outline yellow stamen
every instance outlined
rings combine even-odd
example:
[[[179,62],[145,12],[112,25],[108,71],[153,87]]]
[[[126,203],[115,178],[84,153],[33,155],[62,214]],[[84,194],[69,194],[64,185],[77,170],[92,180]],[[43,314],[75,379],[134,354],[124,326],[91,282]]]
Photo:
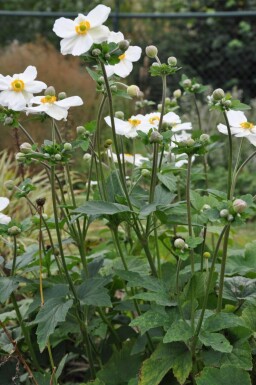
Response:
[[[252,130],[250,129],[254,128],[254,124],[249,122],[243,122],[241,123],[240,124],[240,125],[242,128]]]
[[[87,34],[87,33],[90,28],[90,23],[87,21],[83,21],[81,22],[77,25],[75,27],[76,33],[80,35],[84,35]]]
[[[15,92],[20,92],[24,89],[25,85],[23,81],[19,79],[15,79],[11,84],[12,88]]]
[[[134,127],[139,126],[137,125],[141,124],[141,120],[137,119],[128,119],[128,122]]]
[[[153,116],[150,118],[149,119],[150,124],[155,124],[160,121],[160,117],[156,116]]]
[[[57,100],[56,96],[54,96],[46,95],[45,97],[41,98],[41,102],[44,103],[53,103]]]
[[[123,60],[125,57],[125,53],[121,54],[118,58],[119,60]]]

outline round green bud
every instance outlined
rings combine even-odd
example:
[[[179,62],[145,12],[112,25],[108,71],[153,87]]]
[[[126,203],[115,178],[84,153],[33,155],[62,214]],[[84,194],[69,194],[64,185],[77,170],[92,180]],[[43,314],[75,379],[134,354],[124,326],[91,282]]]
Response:
[[[96,56],[94,57],[100,56],[101,52],[101,50],[97,48],[96,48],[92,50],[92,56]]]
[[[140,91],[139,87],[135,85],[130,85],[132,86],[128,86],[127,89],[127,94],[132,97],[138,97],[140,93]]]
[[[146,54],[149,58],[155,58],[157,56],[158,52],[158,50],[156,46],[152,45],[148,46],[147,46],[145,50]]]
[[[217,101],[218,100],[220,100],[224,98],[225,96],[225,91],[224,93],[223,89],[219,88],[214,90],[212,95],[213,99]]]
[[[123,40],[118,43],[119,48],[123,51],[125,51],[129,48],[130,44],[128,40]]]
[[[107,148],[113,144],[111,143],[113,143],[111,139],[107,139],[104,144],[104,147]]]
[[[202,208],[204,210],[210,210],[211,208],[211,206],[207,204],[204,204]]]
[[[231,222],[231,220],[232,222],[234,218],[233,215],[229,214],[231,215],[228,215],[227,220]]]
[[[159,112],[162,108],[162,104],[161,103],[157,105],[157,108]]]
[[[177,58],[173,56],[172,56],[168,58],[167,61],[168,65],[175,67],[177,64]]]
[[[178,238],[176,239],[175,239],[174,243],[174,247],[178,249],[184,249],[186,244],[185,242],[182,238]]]
[[[226,209],[222,209],[219,214],[221,218],[227,218],[229,215],[229,211]]]
[[[53,86],[49,86],[49,88],[48,86],[44,92],[44,95],[47,96],[55,96],[56,94],[55,88]]]
[[[200,87],[200,84],[198,83],[194,83],[196,84],[192,85],[192,87],[191,87],[193,91],[197,91]]]
[[[157,131],[153,131],[151,134],[149,139],[150,143],[161,143],[163,139],[163,136]]]
[[[62,100],[66,98],[67,98],[67,96],[66,92],[60,92],[58,95],[58,100]]]
[[[17,226],[13,226],[8,229],[8,234],[12,236],[15,236],[21,233],[21,229]]]
[[[171,102],[171,99],[168,97],[165,98],[165,103],[167,104]]]
[[[13,180],[8,180],[4,182],[4,185],[6,189],[12,191],[15,186],[15,184]]]
[[[116,111],[115,113],[115,117],[119,119],[124,120],[124,112],[122,111]]]
[[[182,93],[180,89],[178,89],[173,92],[173,96],[177,99],[181,97]]]
[[[247,204],[244,200],[240,199],[236,199],[233,203],[233,208],[236,213],[241,213],[247,208]]]
[[[20,151],[25,154],[30,153],[32,151],[32,147],[30,143],[25,142],[21,144],[20,147]]]
[[[55,154],[54,158],[56,159],[54,160],[60,161],[62,158],[61,154]]]
[[[226,99],[222,100],[222,103],[224,107],[229,108],[230,108],[232,104],[231,100],[224,100]]]
[[[77,126],[79,127],[76,127],[76,131],[78,135],[81,135],[85,133],[86,131],[85,127],[81,126]]]
[[[44,154],[44,158],[49,159],[50,158],[50,154],[46,153]]]
[[[153,62],[152,64],[153,68],[155,66],[156,67],[161,65],[157,62]]]
[[[19,162],[23,162],[26,158],[25,154],[21,152],[19,152],[15,155],[15,159]]]
[[[83,157],[83,160],[87,161],[86,162],[90,161],[92,156],[90,155],[92,154],[86,153],[85,153]]]
[[[211,256],[212,255],[208,252],[204,252],[203,255],[204,258],[209,259]]]
[[[14,121],[12,117],[6,117],[4,120],[4,125],[11,125],[13,122]]]
[[[105,58],[106,60],[110,59],[111,55],[107,53],[106,55],[105,53]]]
[[[151,174],[150,170],[146,169],[142,169],[141,171],[141,175],[144,177],[147,177],[151,175]]]
[[[200,137],[200,141],[203,143],[207,143],[209,141],[210,137],[208,134],[202,134]]]
[[[186,146],[191,147],[193,147],[195,143],[195,140],[191,138],[187,139],[186,142],[185,140]]]
[[[192,83],[193,82],[189,79],[185,79],[183,82],[183,86],[186,88],[187,88],[191,87]]]
[[[67,142],[68,143],[64,143],[63,147],[65,151],[71,151],[72,149],[72,144]]]

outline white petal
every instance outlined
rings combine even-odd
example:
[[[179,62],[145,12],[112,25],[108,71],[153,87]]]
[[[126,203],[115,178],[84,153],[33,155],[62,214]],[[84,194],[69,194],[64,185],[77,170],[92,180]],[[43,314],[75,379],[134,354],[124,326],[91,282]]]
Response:
[[[90,22],[91,28],[93,28],[102,24],[106,21],[110,13],[111,9],[111,8],[101,4],[97,6],[93,9],[93,10],[89,12],[86,18]]]
[[[245,130],[241,131],[237,132],[239,133],[235,133],[235,137],[246,137],[251,135],[249,134],[251,134],[249,130]]]
[[[65,108],[61,108],[63,107],[57,106],[55,103],[50,105],[46,112],[46,114],[55,119],[58,120],[66,119],[68,114],[68,110]]]
[[[122,32],[115,32],[111,31],[109,34],[108,39],[109,44],[111,42],[118,43],[123,40],[124,40],[124,36]]]
[[[60,41],[61,53],[64,55],[68,54],[72,54],[72,51],[78,37],[78,35],[75,36],[71,38],[65,38]]]
[[[0,105],[3,106],[8,106],[9,102],[9,97],[11,100],[10,94],[11,92],[7,90],[0,92]]]
[[[95,43],[100,43],[104,41],[107,41],[109,34],[109,28],[105,26],[99,26],[94,28],[93,28],[88,31],[88,36],[89,34]]]
[[[129,47],[125,52],[125,58],[130,61],[132,62],[137,61],[139,60],[141,56],[142,50],[140,47],[136,46],[129,46]]]
[[[38,93],[42,91],[42,90],[47,88],[47,86],[44,82],[38,81],[32,81],[25,84],[25,90],[31,93]]]
[[[243,112],[239,111],[235,111],[231,110],[227,112],[227,115],[230,126],[238,127],[241,125],[239,124],[247,121],[247,119]]]
[[[2,211],[8,206],[10,201],[9,200],[8,198],[4,197],[0,197],[0,211]]]
[[[88,34],[86,35],[82,35],[77,37],[74,45],[72,51],[72,55],[77,56],[79,56],[88,51],[91,47],[93,43],[93,41],[90,35]]]
[[[8,104],[8,108],[13,110],[16,111],[22,111],[26,106],[26,100],[22,92],[20,92],[10,91],[11,97]]]
[[[42,96],[37,96],[30,99],[30,103],[33,104],[39,104],[43,103],[41,101],[41,99],[45,97],[41,95]]]
[[[113,75],[114,73],[114,67],[116,66],[112,65],[106,65],[105,67],[107,75],[107,77],[109,77]]]
[[[78,96],[72,96],[59,101],[55,102],[55,105],[62,107],[68,108],[74,106],[81,106],[83,104],[83,100]]]
[[[41,104],[41,105],[33,107],[29,107],[25,109],[27,116],[30,113],[36,113],[47,112],[48,110],[48,104]]]
[[[9,86],[12,80],[13,79],[9,76],[6,76],[6,77],[0,74],[0,90],[5,90],[9,89]]]
[[[22,80],[26,83],[34,80],[37,76],[37,70],[35,66],[29,66],[25,69],[24,73],[20,74],[19,77]]]
[[[124,78],[130,74],[133,68],[133,66],[131,62],[125,59],[124,59],[119,62],[119,63],[114,66],[114,73],[119,76],[123,78]]]
[[[222,134],[228,135],[228,133],[227,126],[226,126],[223,124],[218,124],[217,128],[219,132],[224,133]]]
[[[171,124],[176,124],[181,123],[181,120],[179,116],[173,112],[168,112],[168,113],[164,115],[163,120],[165,122]]]
[[[172,129],[173,132],[177,132],[183,130],[191,130],[192,128],[192,124],[189,122],[185,122],[187,123],[183,123],[174,125],[174,127]]]
[[[11,220],[11,217],[5,215],[1,213],[0,214],[0,224],[4,225],[8,225]]]
[[[75,28],[75,22],[72,20],[62,17],[61,18],[56,20],[53,27],[53,31],[54,31],[56,35],[62,38],[70,38],[77,35]]]
[[[250,135],[246,138],[255,146],[256,146],[256,135]]]

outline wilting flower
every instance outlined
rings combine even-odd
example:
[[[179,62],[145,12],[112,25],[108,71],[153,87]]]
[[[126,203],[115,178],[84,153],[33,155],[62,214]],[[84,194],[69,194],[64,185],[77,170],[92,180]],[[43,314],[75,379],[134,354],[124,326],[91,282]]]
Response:
[[[84,54],[89,50],[94,43],[100,43],[107,40],[109,33],[108,27],[102,25],[107,19],[111,10],[110,8],[104,5],[100,4],[91,11],[87,15],[79,14],[77,18],[73,20],[62,17],[56,20],[54,24],[53,31],[62,39],[60,43],[61,47],[61,52],[63,55],[70,54],[77,56]]]
[[[4,197],[0,197],[0,211],[4,210],[9,204],[9,199]],[[11,218],[10,217],[5,215],[0,212],[0,224],[7,225],[8,225],[11,220]]]
[[[32,66],[28,66],[24,72],[19,74],[15,74],[12,76],[4,76],[0,74],[0,92],[0,105],[16,111],[22,111],[30,101],[33,96],[33,93],[39,93],[48,86],[43,82],[35,80],[37,73],[36,67]]]
[[[227,116],[230,126],[230,128],[231,134],[237,137],[246,137],[252,144],[256,146],[256,125],[250,122],[248,122],[246,117],[242,111],[237,111],[229,110],[231,111],[227,111]],[[228,135],[228,130],[226,125],[222,124],[218,124],[217,128],[218,128],[219,132]]]
[[[38,106],[34,106],[26,108],[27,114],[32,113],[39,113],[43,112],[55,119],[58,120],[66,119],[68,114],[68,108],[76,106],[80,106],[84,103],[80,97],[76,96],[69,97],[61,100],[57,100],[56,96],[47,95],[45,96],[38,96],[31,99],[31,104],[38,104]]]
[[[115,74],[123,78],[127,77],[131,72],[133,68],[133,64],[132,63],[137,61],[139,60],[141,56],[142,50],[140,47],[136,46],[129,46],[127,50],[122,54],[119,57],[120,62],[114,65],[108,65],[106,66],[107,76],[109,77]],[[108,39],[108,42],[113,42],[118,43],[123,40],[124,40],[124,35],[120,32],[116,32],[118,33],[111,32]]]
[[[182,123],[181,124],[181,120],[179,116],[173,112],[169,112],[163,116],[163,123],[170,125],[173,132],[177,132],[183,130],[190,130],[192,129],[192,125],[190,122]],[[145,117],[148,121],[150,123],[151,127],[158,127],[161,115],[160,112],[154,112],[149,114],[145,115]]]
[[[137,136],[138,135],[138,131],[141,131],[145,133],[148,133],[151,127],[151,125],[146,120],[144,116],[139,114],[140,115],[133,116],[127,121],[122,120],[117,118],[114,118],[116,133],[116,134],[121,135],[123,135],[128,138],[133,138]],[[111,120],[109,116],[104,118],[107,124],[111,127]]]
[[[140,154],[133,154],[135,155],[124,153],[126,154],[120,154],[120,158],[122,162],[123,158],[124,158],[124,161],[128,163],[133,164],[138,167],[140,167],[144,162],[148,161],[148,158],[144,157]],[[117,155],[114,153],[109,149],[108,148],[107,153],[108,157],[112,159],[116,164],[117,162]]]

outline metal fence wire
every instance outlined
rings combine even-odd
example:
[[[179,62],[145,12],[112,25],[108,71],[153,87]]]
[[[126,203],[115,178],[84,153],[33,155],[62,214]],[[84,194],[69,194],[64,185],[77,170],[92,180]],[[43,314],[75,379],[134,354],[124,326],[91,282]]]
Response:
[[[214,88],[221,87],[227,91],[235,87],[243,91],[244,101],[255,97],[256,78],[255,74],[256,62],[256,11],[203,13],[203,12],[155,14],[137,13],[119,13],[118,9],[109,17],[108,26],[112,29],[122,31],[127,39],[131,39],[131,45],[140,45],[143,49],[150,44],[158,46],[160,58],[164,61],[170,56],[176,56],[184,74],[190,77],[195,77],[204,84],[209,84]],[[41,36],[50,41],[58,50],[59,40],[51,30],[55,19],[61,16],[74,18],[78,13],[13,11],[0,11],[0,46],[5,48],[15,40],[20,44],[34,40],[37,36]],[[160,97],[160,90],[155,85],[156,79],[149,77],[147,69],[150,64],[149,58],[143,57],[136,67],[133,76],[147,95],[151,90],[151,98],[157,101]],[[179,88],[179,78],[177,74],[172,80],[171,89]]]

